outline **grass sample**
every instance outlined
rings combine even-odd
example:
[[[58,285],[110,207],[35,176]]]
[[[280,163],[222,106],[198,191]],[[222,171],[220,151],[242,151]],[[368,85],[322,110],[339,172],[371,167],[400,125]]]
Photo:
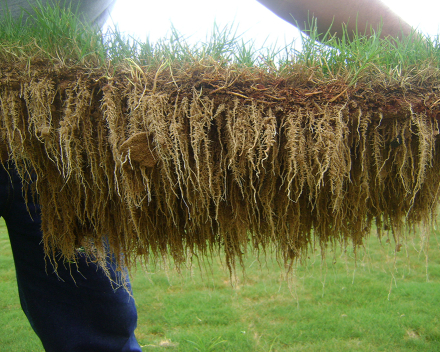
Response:
[[[262,54],[239,41],[232,31],[216,29],[206,43],[191,46],[174,31],[168,40],[142,43],[126,39],[117,31],[104,35],[79,23],[72,12],[39,8],[35,20],[24,27],[6,17],[0,28],[0,138],[26,184],[34,173],[38,179],[32,186],[42,206],[42,223],[46,252],[53,257],[60,251],[69,260],[74,260],[76,248],[81,247],[100,261],[110,251],[127,266],[133,266],[139,255],[147,259],[171,255],[178,266],[189,258],[200,258],[221,250],[231,271],[249,249],[264,251],[273,243],[278,258],[288,266],[317,245],[324,248],[338,244],[360,246],[375,223],[380,236],[387,230],[393,234],[397,252],[402,246],[401,229],[421,223],[429,224],[437,206],[440,181],[438,143],[439,125],[439,47],[437,42],[415,36],[402,41],[382,40],[374,32],[367,36],[356,35],[352,41],[338,40],[327,35],[320,44],[313,40],[318,36],[313,30],[303,40],[303,52],[270,49]]]

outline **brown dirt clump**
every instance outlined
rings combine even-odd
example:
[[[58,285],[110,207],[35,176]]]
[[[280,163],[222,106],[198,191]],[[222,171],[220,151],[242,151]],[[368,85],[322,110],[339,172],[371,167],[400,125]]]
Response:
[[[250,247],[262,250],[273,243],[279,256],[288,264],[302,256],[311,245],[318,244],[325,249],[329,245],[352,242],[356,248],[376,223],[379,233],[385,228],[391,230],[399,246],[402,227],[430,221],[437,205],[440,181],[439,125],[439,94],[435,84],[413,80],[408,84],[377,79],[360,81],[349,88],[342,80],[313,81],[310,70],[292,68],[292,73],[282,77],[257,69],[195,65],[182,70],[120,67],[112,77],[102,70],[39,64],[28,67],[16,63],[0,68],[0,140],[26,183],[32,174],[37,176],[33,188],[42,206],[42,225],[46,253],[52,257],[60,252],[69,259],[74,258],[76,248],[81,245],[91,254],[104,256],[110,251],[124,264],[130,266],[138,256],[159,257],[171,254],[177,264],[194,255],[203,255],[222,249],[231,270]]]

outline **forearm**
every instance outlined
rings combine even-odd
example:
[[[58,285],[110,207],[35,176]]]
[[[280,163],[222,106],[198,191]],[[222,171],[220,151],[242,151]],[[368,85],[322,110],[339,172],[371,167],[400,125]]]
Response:
[[[376,31],[382,25],[381,37],[398,37],[410,35],[412,29],[409,25],[387,7],[384,3],[379,0],[256,0],[280,17],[298,27],[302,30],[306,29],[312,17],[317,18],[317,30],[319,34],[326,33],[331,26],[331,32],[341,39],[343,25],[346,25],[350,37],[356,30],[362,33],[367,29],[368,34],[370,26]]]

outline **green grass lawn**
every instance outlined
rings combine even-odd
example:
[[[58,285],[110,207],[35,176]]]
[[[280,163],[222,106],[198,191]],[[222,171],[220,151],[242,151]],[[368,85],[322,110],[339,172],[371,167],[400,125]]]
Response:
[[[284,278],[284,270],[270,259],[260,263],[250,256],[246,262],[246,280],[240,275],[235,286],[231,287],[229,274],[221,265],[220,258],[214,258],[211,267],[201,273],[197,267],[178,274],[172,270],[150,269],[147,273],[139,268],[132,279],[139,315],[138,339],[145,351],[169,350],[182,351],[440,351],[440,235],[436,230],[431,236],[429,244],[429,265],[427,271],[425,253],[418,251],[419,245],[408,242],[395,259],[393,245],[372,237],[366,245],[366,250],[359,255],[356,267],[351,247],[345,254],[329,252],[325,265],[321,264],[319,251],[314,252],[306,263],[295,270],[295,274],[288,282]],[[1,321],[0,344],[2,351],[44,351],[20,308],[10,247],[5,225],[0,222],[0,293]]]

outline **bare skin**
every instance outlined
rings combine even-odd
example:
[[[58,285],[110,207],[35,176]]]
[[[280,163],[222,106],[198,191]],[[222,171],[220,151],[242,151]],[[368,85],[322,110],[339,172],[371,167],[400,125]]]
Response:
[[[330,34],[336,34],[336,37],[341,38],[343,25],[346,25],[349,34],[356,32],[356,24],[359,33],[369,33],[370,26],[376,31],[382,24],[381,37],[383,38],[391,36],[395,38],[410,35],[413,30],[410,25],[393,12],[380,0],[256,0],[280,17],[290,23],[299,27],[302,31],[306,28],[312,17],[317,18],[317,29],[320,34],[326,33],[331,26]]]

